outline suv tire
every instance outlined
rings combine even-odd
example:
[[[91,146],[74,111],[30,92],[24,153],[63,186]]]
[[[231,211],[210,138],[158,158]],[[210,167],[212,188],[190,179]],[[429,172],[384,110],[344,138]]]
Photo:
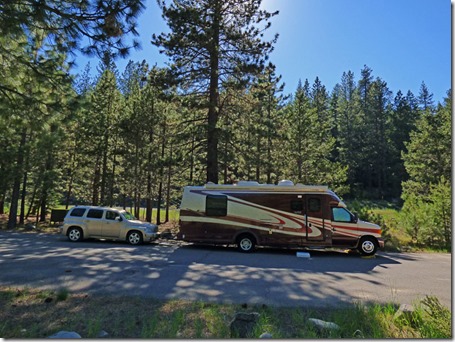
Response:
[[[128,233],[127,238],[128,243],[129,243],[132,245],[137,245],[142,244],[143,241],[143,237],[141,232],[137,231],[132,231]]]
[[[82,240],[83,238],[83,234],[82,229],[81,229],[77,227],[72,227],[68,229],[67,235],[69,240],[73,242],[78,242]]]

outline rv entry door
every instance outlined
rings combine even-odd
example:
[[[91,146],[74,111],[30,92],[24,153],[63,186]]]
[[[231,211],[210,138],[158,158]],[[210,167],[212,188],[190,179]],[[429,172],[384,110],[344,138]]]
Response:
[[[330,242],[330,234],[328,237],[325,228],[325,219],[326,215],[325,210],[324,195],[309,194],[304,196],[304,209],[306,232],[306,242]]]

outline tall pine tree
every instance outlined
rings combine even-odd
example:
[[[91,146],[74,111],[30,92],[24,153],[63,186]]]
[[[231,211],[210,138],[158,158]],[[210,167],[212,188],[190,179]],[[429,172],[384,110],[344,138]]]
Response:
[[[168,6],[164,0],[159,3],[163,13],[163,17],[170,28],[171,32],[153,36],[152,43],[162,48],[161,52],[166,53],[173,62],[171,70],[181,86],[187,93],[200,95],[203,105],[207,110],[207,121],[206,125],[207,139],[207,181],[218,183],[218,152],[219,130],[217,126],[220,116],[220,90],[231,76],[240,81],[248,81],[247,76],[262,70],[265,60],[272,49],[272,44],[276,41],[277,36],[270,41],[262,41],[263,32],[270,26],[269,19],[279,12],[271,13],[260,9],[261,0],[175,0]]]

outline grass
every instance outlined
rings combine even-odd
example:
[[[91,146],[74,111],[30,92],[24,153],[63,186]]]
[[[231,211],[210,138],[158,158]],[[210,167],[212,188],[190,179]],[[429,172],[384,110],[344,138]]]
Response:
[[[250,337],[255,339],[265,332],[272,334],[273,338],[428,338],[451,338],[451,313],[433,297],[427,297],[421,303],[417,303],[413,319],[394,319],[398,306],[391,304],[374,304],[366,306],[355,304],[346,308],[323,309],[302,307],[289,308],[260,305],[248,306],[194,302],[179,300],[162,301],[151,298],[127,297],[105,297],[65,291],[42,291],[30,289],[0,288],[0,336],[4,338],[45,338],[61,330],[75,331],[84,338],[97,338],[101,330],[107,331],[109,339],[124,338],[177,338],[181,339],[194,338],[231,338],[229,324],[236,312],[258,312],[261,316]],[[318,331],[307,321],[310,317],[332,322],[340,326],[340,330],[328,331]]]

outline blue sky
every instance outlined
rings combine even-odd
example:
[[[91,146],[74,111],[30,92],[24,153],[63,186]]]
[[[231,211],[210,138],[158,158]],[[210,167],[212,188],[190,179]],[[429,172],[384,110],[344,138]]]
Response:
[[[317,76],[330,92],[340,80],[343,72],[353,71],[358,82],[361,70],[365,64],[373,70],[373,76],[383,79],[394,94],[400,89],[405,94],[409,89],[417,96],[423,80],[434,97],[435,102],[442,101],[451,85],[451,4],[449,0],[263,0],[262,6],[270,11],[279,10],[280,14],[272,19],[272,25],[268,32],[272,34],[279,33],[279,38],[271,58],[286,85],[285,93],[293,93],[297,87],[298,81],[308,79],[311,85]],[[121,73],[129,60],[140,61],[144,59],[151,65],[164,66],[167,60],[150,42],[153,33],[159,34],[167,29],[155,0],[146,0],[147,9],[139,17],[139,29],[142,50],[132,52],[126,60],[118,60],[117,65]],[[79,57],[77,62],[81,70],[89,60],[93,70],[99,62],[95,59],[89,59]]]

